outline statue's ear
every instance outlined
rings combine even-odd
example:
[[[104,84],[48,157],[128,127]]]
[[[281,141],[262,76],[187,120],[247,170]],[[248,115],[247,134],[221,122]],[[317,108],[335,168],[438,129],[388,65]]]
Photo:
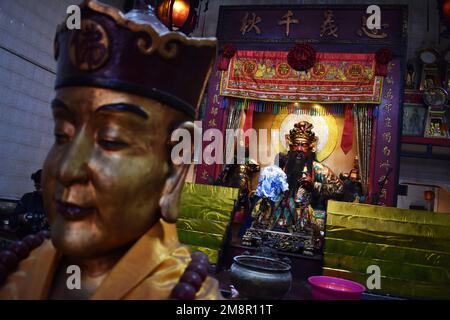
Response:
[[[183,152],[190,152],[189,156],[181,157],[185,160],[189,159],[189,161],[184,161],[184,163],[180,157],[176,160],[172,157],[174,156],[172,151],[175,146],[178,145],[178,142],[169,142],[170,150],[171,152],[169,161],[170,165],[170,171],[163,188],[159,203],[163,220],[169,223],[175,223],[178,217],[179,211],[179,205],[181,192],[184,185],[185,179],[192,161],[194,132],[195,128],[193,122],[184,122],[175,128],[174,130],[181,130],[177,132],[182,132],[183,139],[189,139],[189,141],[183,141],[179,143],[185,146],[189,146],[189,149],[185,150],[183,148]]]

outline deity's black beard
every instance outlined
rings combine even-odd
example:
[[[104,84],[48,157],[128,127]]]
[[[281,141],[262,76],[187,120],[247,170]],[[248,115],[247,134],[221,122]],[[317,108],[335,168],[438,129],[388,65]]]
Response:
[[[313,161],[315,157],[315,153],[312,153],[307,156],[303,152],[297,151],[288,151],[288,157],[286,165],[286,171],[288,183],[291,194],[296,192],[299,185],[299,181],[302,177],[303,170],[306,164],[308,174],[312,174],[312,169]]]

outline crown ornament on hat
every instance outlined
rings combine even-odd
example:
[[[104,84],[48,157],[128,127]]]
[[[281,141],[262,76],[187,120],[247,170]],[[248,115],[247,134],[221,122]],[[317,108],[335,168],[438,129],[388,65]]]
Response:
[[[288,143],[291,148],[298,146],[303,142],[307,142],[311,145],[313,153],[314,151],[315,153],[318,139],[315,135],[315,133],[311,130],[315,127],[312,124],[306,121],[300,121],[294,125],[294,128],[289,131],[289,134],[286,134],[286,139]]]
[[[113,89],[143,96],[156,100],[186,114],[191,118],[195,118],[214,63],[217,42],[215,38],[190,38],[181,33],[168,30],[155,15],[152,7],[143,0],[137,0],[134,9],[125,15],[118,9],[94,0],[85,0],[81,5],[81,30],[68,30],[65,23],[58,28],[55,38],[55,58],[57,62],[57,70],[56,89],[72,86],[90,86]]]

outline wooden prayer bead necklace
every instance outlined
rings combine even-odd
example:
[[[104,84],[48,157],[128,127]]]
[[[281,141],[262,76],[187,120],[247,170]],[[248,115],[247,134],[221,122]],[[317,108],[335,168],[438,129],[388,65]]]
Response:
[[[171,299],[182,300],[194,300],[197,293],[200,289],[202,285],[208,274],[209,264],[208,257],[203,253],[198,251],[191,254],[191,262],[185,270],[178,283],[173,289],[171,295]]]
[[[34,235],[30,235],[26,236],[23,240],[16,241],[10,245],[9,249],[0,252],[0,286],[4,283],[9,275],[15,271],[21,260],[25,259],[29,256],[30,252],[41,245],[45,239],[50,239],[50,232],[46,230],[41,230],[38,234]]]

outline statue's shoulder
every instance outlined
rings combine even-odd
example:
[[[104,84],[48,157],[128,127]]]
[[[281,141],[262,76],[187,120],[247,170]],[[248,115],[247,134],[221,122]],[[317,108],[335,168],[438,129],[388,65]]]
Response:
[[[209,276],[208,264],[204,258],[200,259],[195,254],[191,254],[189,248],[183,245],[179,245],[159,263],[158,267],[152,272],[137,286],[126,296],[126,299],[149,299],[154,300],[177,299],[189,300],[192,295],[197,299],[205,300],[210,299],[220,299],[219,284],[217,280]]]
[[[317,161],[313,161],[313,166],[315,171],[320,173],[329,174],[333,174],[334,176],[334,173],[332,169],[326,165],[322,163]]]
[[[324,183],[325,182],[336,181],[336,180],[341,181],[331,168],[319,162],[315,161],[314,160],[313,165],[316,177],[320,176]]]

